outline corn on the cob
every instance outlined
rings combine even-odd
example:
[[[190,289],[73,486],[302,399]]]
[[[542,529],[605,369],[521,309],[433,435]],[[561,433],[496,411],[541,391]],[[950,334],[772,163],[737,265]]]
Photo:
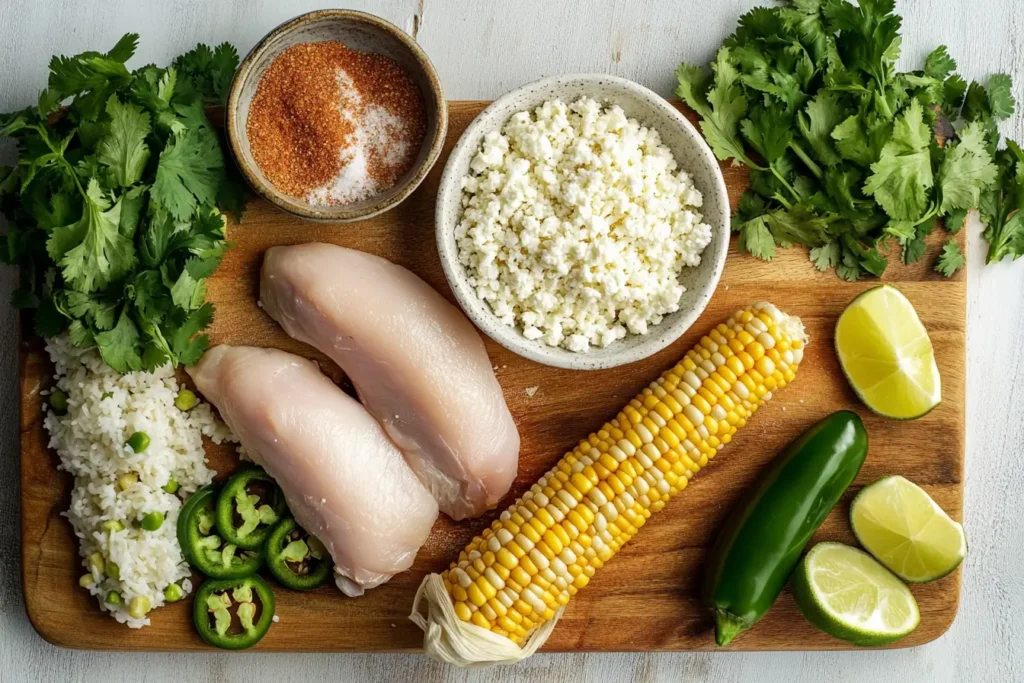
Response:
[[[440,578],[457,619],[522,645],[555,616],[615,553],[724,446],[773,391],[790,383],[803,356],[805,337],[800,320],[786,315],[770,304],[760,303],[736,312],[733,317],[709,332],[675,367],[667,371],[621,410],[617,417],[580,443],[468,546]],[[441,654],[442,658],[465,664],[476,655]],[[418,618],[412,617],[431,635],[427,618]],[[474,631],[461,628],[463,636]]]

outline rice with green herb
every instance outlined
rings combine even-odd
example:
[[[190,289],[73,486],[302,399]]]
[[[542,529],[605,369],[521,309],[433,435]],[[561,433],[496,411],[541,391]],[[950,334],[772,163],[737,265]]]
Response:
[[[202,436],[207,436],[215,443],[237,440],[203,402],[184,412],[174,404],[180,390],[171,364],[150,373],[134,372],[121,375],[106,365],[95,350],[76,349],[65,336],[50,339],[46,348],[56,368],[56,387],[67,396],[66,414],[59,414],[48,404],[44,424],[50,435],[49,445],[60,456],[61,468],[75,476],[70,509],[65,513],[81,543],[79,549],[85,568],[81,583],[98,600],[100,607],[128,626],[138,628],[149,624],[148,611],[166,603],[165,592],[174,583],[182,590],[170,588],[168,595],[179,598],[191,591],[190,572],[176,537],[176,525],[183,498],[212,480],[214,473],[206,465]],[[127,442],[137,431],[146,433],[149,444],[138,454]],[[46,394],[50,404],[58,403],[52,391]]]

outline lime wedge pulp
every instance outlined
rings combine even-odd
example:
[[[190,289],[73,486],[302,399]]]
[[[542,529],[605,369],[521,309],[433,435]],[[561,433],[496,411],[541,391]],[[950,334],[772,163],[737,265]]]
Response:
[[[879,480],[861,490],[851,505],[850,518],[854,532],[862,546],[893,572],[906,581],[918,583],[938,579],[950,573],[960,565],[966,554],[967,544],[962,525],[950,518],[924,490],[901,476],[891,476]]]
[[[836,349],[844,373],[861,400],[873,411],[884,416],[899,419],[912,419],[924,415],[941,402],[941,382],[930,339],[913,306],[899,290],[887,284],[866,291],[852,301],[838,318],[835,334]]]
[[[830,635],[861,646],[882,645],[897,641],[914,630],[920,621],[919,607],[909,589],[894,575],[865,552],[844,544],[826,542],[815,545],[799,564],[793,576],[793,591],[797,604],[808,620]]]

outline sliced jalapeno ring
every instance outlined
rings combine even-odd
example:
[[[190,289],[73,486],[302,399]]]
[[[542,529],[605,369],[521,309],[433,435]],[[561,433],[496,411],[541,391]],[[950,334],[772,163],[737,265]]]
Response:
[[[297,525],[294,519],[286,518],[277,524],[269,535],[265,549],[267,566],[271,573],[283,586],[296,590],[311,590],[321,585],[330,578],[332,571],[332,561],[324,546],[314,537]]]
[[[269,585],[260,577],[253,575],[236,579],[208,580],[203,583],[195,594],[193,606],[194,622],[201,637],[208,643],[219,648],[237,650],[251,647],[261,640],[272,624],[275,611],[274,595]]]
[[[191,510],[211,495],[216,495],[217,489],[215,485],[206,485],[196,490],[184,503],[179,513],[176,529],[177,538],[185,559],[191,566],[195,564],[191,555],[188,541],[187,522]]]
[[[275,523],[285,515],[287,508],[283,493],[273,480],[262,468],[254,467],[234,474],[223,487],[217,500],[216,515],[217,533],[229,543],[243,549],[256,550],[263,546]]]
[[[241,549],[217,535],[215,527],[216,490],[203,488],[191,498],[179,518],[179,542],[182,548],[183,554],[190,564],[208,577],[219,579],[236,579],[253,574],[262,567],[264,559],[262,550]]]

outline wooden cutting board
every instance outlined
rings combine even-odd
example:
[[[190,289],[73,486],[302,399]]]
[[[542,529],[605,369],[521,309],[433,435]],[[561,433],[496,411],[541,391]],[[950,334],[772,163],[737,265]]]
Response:
[[[918,421],[900,422],[879,419],[861,406],[841,374],[831,342],[835,320],[848,302],[877,281],[843,282],[832,273],[817,273],[802,249],[780,250],[770,265],[738,252],[734,241],[718,290],[701,318],[680,340],[648,360],[606,371],[576,372],[546,367],[518,357],[486,338],[487,348],[522,437],[519,477],[500,508],[478,519],[455,524],[442,515],[412,569],[357,599],[346,598],[330,585],[308,595],[276,588],[278,622],[257,648],[263,651],[367,651],[419,649],[423,635],[407,618],[415,591],[425,573],[444,570],[466,543],[578,441],[613,417],[622,405],[685,353],[708,330],[751,301],[768,300],[803,319],[812,338],[796,380],[772,399],[697,478],[661,512],[574,599],[544,649],[550,651],[629,651],[714,649],[710,620],[698,598],[705,554],[728,512],[780,448],[824,415],[846,407],[862,414],[870,436],[870,453],[856,481],[813,539],[855,543],[847,519],[849,501],[860,487],[888,474],[901,474],[923,486],[956,520],[962,518],[965,418],[966,273],[947,280],[930,270],[942,240],[935,234],[928,254],[914,266],[891,265],[883,280],[895,283],[914,304],[931,335],[943,381],[943,404]],[[39,339],[25,335],[21,345],[21,421],[22,573],[26,607],[31,623],[49,642],[66,647],[123,650],[193,650],[205,648],[191,622],[191,599],[154,611],[150,627],[132,631],[102,613],[76,582],[82,570],[70,524],[59,515],[69,506],[71,477],[59,471],[43,428],[40,391],[51,384],[52,369]],[[211,334],[214,343],[274,346],[315,359],[338,382],[343,375],[327,357],[291,339],[255,304],[262,253],[270,246],[314,241],[331,242],[380,255],[411,269],[454,302],[439,263],[434,240],[434,200],[447,153],[485,102],[452,102],[445,152],[422,186],[405,203],[385,215],[357,224],[313,224],[289,217],[262,201],[251,202],[242,225],[231,227],[232,248],[209,285],[209,297],[218,307]],[[802,618],[787,590],[759,625],[733,642],[734,650],[821,650],[852,647],[818,631]],[[958,610],[960,571],[938,581],[912,587],[921,609],[921,626],[896,646],[916,645],[936,639],[950,626]],[[230,449],[209,446],[210,463],[223,477],[237,461]],[[733,206],[748,183],[744,170],[725,167]]]

